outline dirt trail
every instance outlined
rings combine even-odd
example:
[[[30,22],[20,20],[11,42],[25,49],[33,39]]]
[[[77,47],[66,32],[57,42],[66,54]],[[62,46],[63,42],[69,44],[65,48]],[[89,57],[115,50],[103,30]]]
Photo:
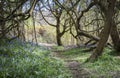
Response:
[[[68,49],[75,48],[75,46],[70,47],[72,46],[66,46],[65,45],[64,50],[59,51],[60,50],[57,51],[53,49],[52,51],[52,48],[52,47],[57,45],[52,44],[48,44],[40,43],[39,45],[44,47],[53,52],[51,52],[51,54],[52,56],[60,59],[64,60],[64,67],[68,68],[70,71],[72,75],[72,78],[91,78],[90,75],[92,74],[96,74],[94,73],[98,74],[94,71],[90,71],[86,68],[84,68],[82,63],[81,63],[76,60],[72,60],[68,58],[70,57],[66,58],[65,56],[63,56],[61,52],[65,52],[63,51]],[[112,78],[120,78],[120,72],[119,71],[117,72],[108,72],[111,77]],[[107,77],[103,75],[99,75],[99,74],[93,78],[105,78]],[[120,58],[119,56],[114,57],[116,58]]]
[[[59,58],[64,60],[65,64],[64,68],[65,67],[68,68],[70,71],[72,75],[72,78],[90,78],[88,76],[88,72],[87,72],[83,69],[81,64],[76,60],[71,60],[67,59],[67,60],[62,58],[64,57],[62,55],[61,57],[61,52],[59,51],[60,52],[57,51],[53,51],[55,52],[51,52],[51,54],[54,58],[55,57]],[[46,44],[40,43],[39,45],[46,47],[50,50],[53,45],[54,44],[50,45],[52,44]]]
[[[73,78],[83,78],[81,77],[81,73],[80,64],[75,60],[67,60],[66,63],[66,65],[64,66],[68,67],[72,74]]]
[[[60,52],[52,52],[53,57],[57,57],[58,58],[63,59],[65,63],[65,67],[69,69],[72,75],[72,78],[90,78],[88,76],[88,72],[87,72],[83,69],[81,64],[76,60],[71,60],[67,59],[67,60],[62,58],[64,57],[62,56],[61,56]]]

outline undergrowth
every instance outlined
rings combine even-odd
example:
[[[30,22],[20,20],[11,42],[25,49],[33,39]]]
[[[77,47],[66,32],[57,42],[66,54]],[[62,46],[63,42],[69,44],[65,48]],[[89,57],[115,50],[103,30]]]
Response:
[[[21,40],[15,40],[11,42],[5,42],[4,40],[0,42],[0,78],[70,78],[70,74],[68,74],[68,72],[66,68],[64,68],[63,63],[64,62],[59,59],[53,58],[54,57],[50,56],[50,52],[45,49],[45,48],[34,44],[29,42],[30,43],[24,42],[19,41]]]
[[[87,68],[87,69],[91,75],[92,78],[102,77],[103,78],[119,78],[120,77],[119,73],[120,75],[120,58],[116,58],[116,56],[114,56],[110,55],[111,51],[110,49],[106,48],[104,50],[104,54],[103,52],[102,56],[100,56],[98,60],[93,63],[87,63],[83,66],[86,68]]]
[[[79,64],[81,65],[80,68],[82,65],[82,69],[86,71],[83,72],[88,72],[89,76],[89,78],[119,78],[120,76],[120,56],[115,56],[110,53],[112,52],[116,52],[114,51],[113,51],[107,48],[105,48],[103,53],[102,56],[100,56],[98,60],[92,63],[89,62],[85,63],[83,62],[85,62],[87,58],[89,58],[92,53],[90,52],[85,52],[84,53],[83,48],[77,48],[73,49],[67,50],[61,53],[61,56],[63,56],[62,58],[70,60],[76,60],[81,63]]]

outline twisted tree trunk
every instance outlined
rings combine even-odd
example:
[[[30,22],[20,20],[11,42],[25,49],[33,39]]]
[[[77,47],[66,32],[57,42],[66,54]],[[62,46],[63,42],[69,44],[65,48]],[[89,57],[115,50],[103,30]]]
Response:
[[[103,6],[104,5],[99,5],[101,9],[101,10],[104,14],[105,20],[104,18],[105,21],[103,29],[100,35],[100,39],[95,50],[88,60],[86,60],[92,62],[98,59],[98,57],[102,55],[104,47],[108,39],[111,29],[113,25],[114,15],[114,9],[116,1],[117,0],[109,0],[108,2],[107,0],[107,5]]]

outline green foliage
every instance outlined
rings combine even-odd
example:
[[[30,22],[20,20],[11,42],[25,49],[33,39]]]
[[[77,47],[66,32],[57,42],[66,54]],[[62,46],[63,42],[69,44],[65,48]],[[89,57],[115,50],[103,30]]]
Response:
[[[92,78],[96,78],[102,76],[100,77],[108,78],[112,78],[112,77],[115,73],[120,72],[120,61],[119,63],[120,59],[117,58],[110,55],[111,50],[110,52],[110,50],[106,48],[104,51],[103,55],[99,57],[98,61],[97,61],[93,63],[87,63],[84,65],[85,67],[86,68],[90,71],[91,75]]]
[[[53,58],[50,56],[48,51],[44,48],[40,46],[34,45],[36,44],[30,43],[22,42],[18,40],[15,40],[17,41],[5,43],[0,46],[0,78],[70,78],[70,76],[67,71],[67,69],[66,71],[61,60],[54,58]]]
[[[89,59],[89,57],[91,53],[85,52],[84,52],[82,48],[76,48],[74,49],[67,50],[63,52],[61,52],[61,54],[63,59],[66,60],[75,60],[79,61],[81,65],[80,67],[84,70],[83,72],[81,71],[83,73],[87,72],[89,76],[89,78],[118,78],[120,77],[119,73],[120,75],[120,60],[119,56],[115,57],[117,56],[112,56],[111,54],[111,50],[107,48],[104,49],[104,52],[102,56],[100,56],[98,60],[92,63],[88,62],[89,63],[83,63],[85,62],[88,57]]]

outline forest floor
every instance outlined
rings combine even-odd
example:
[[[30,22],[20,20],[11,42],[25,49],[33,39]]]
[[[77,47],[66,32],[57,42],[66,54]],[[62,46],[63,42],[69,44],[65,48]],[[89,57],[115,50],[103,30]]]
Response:
[[[82,63],[78,62],[78,60],[75,60],[67,59],[63,56],[62,56],[61,52],[52,52],[53,57],[56,57],[63,60],[64,62],[64,67],[68,68],[71,74],[72,74],[72,78],[88,78],[89,74],[87,71],[86,72],[82,66]]]
[[[21,41],[17,40],[10,42],[6,42],[4,40],[1,44],[0,49],[0,78],[18,78],[20,75],[20,78],[40,78],[38,77],[45,78],[120,78],[120,55],[115,53],[117,53],[117,52],[113,50],[106,47],[104,49],[103,55],[99,57],[97,61],[90,63],[92,62],[89,62],[85,63],[86,59],[89,58],[92,53],[93,52],[86,52],[87,47],[81,47],[77,48],[75,45],[69,46],[58,46],[54,44],[39,43],[37,46],[36,44],[29,42],[25,43],[27,42],[22,43]],[[31,69],[32,66],[32,70]],[[12,68],[12,72],[11,70]],[[31,71],[29,71],[30,69]]]
[[[39,43],[39,45],[41,45],[45,47],[51,51],[52,51],[51,54],[53,57],[58,58],[64,61],[64,66],[66,69],[67,67],[72,76],[72,78],[88,78],[89,76],[89,72],[88,72],[83,68],[82,63],[83,62],[79,62],[79,61],[68,57],[66,58],[67,57],[62,54],[65,50],[74,49],[76,48],[76,46],[72,46],[58,47],[53,44],[51,44]]]
[[[120,78],[120,62],[119,64],[120,59],[118,57],[120,56],[114,56],[110,55],[110,51],[112,50],[107,49],[106,48],[102,57],[100,57],[100,59],[94,63],[84,63],[87,58],[91,55],[91,52],[84,52],[85,47],[84,49],[82,48],[76,48],[76,46],[63,47],[59,47],[54,45],[46,45],[48,44],[44,45],[51,51],[51,55],[54,57],[58,58],[64,61],[64,66],[66,69],[67,67],[70,72],[72,76],[72,78]]]

